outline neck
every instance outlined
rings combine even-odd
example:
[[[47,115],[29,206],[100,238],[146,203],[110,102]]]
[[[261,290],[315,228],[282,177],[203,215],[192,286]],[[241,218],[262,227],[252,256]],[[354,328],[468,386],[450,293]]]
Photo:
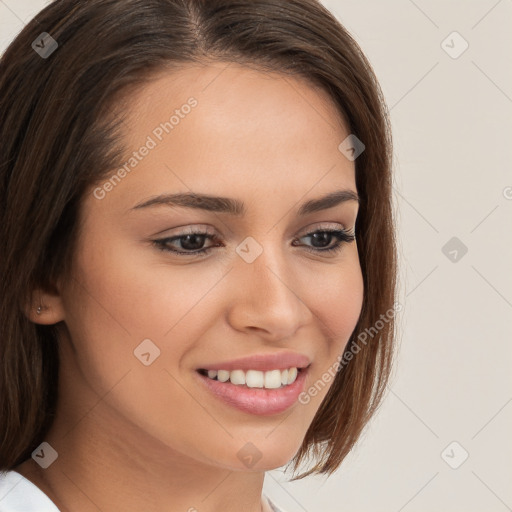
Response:
[[[243,510],[249,512],[271,512],[269,505],[262,497],[264,472],[243,472],[224,469],[197,461],[163,447],[153,439],[149,439],[134,427],[124,430],[122,437],[113,430],[99,433],[94,431],[95,417],[102,412],[94,410],[67,435],[56,425],[45,439],[58,453],[57,459],[46,469],[42,469],[33,459],[29,459],[15,469],[37,485],[55,504],[63,512],[93,512],[120,509],[126,512],[136,512],[143,510],[150,512],[233,512]]]
[[[60,389],[57,415],[45,439],[58,453],[58,457],[47,469],[43,469],[31,458],[15,469],[45,492],[62,512],[95,512],[121,509],[125,512],[138,512],[142,510],[149,512],[240,512],[271,512],[269,504],[261,498],[265,472],[242,471],[220,466],[215,461],[203,460],[172,449],[123,417],[96,395],[76,394],[71,384]],[[219,450],[222,450],[222,439],[219,439]]]

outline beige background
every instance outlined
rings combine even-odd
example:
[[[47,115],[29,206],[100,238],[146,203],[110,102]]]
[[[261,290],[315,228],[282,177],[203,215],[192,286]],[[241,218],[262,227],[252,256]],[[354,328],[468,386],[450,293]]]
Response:
[[[289,484],[282,469],[267,473],[264,490],[288,512],[430,512],[437,509],[447,512],[497,512],[512,510],[512,371],[512,273],[509,266],[512,259],[512,65],[512,0],[386,0],[323,0],[360,44],[375,69],[390,109],[395,139],[395,201],[400,242],[401,284],[400,301],[405,307],[399,315],[401,349],[397,368],[386,401],[357,446],[336,474],[329,478],[313,477]],[[0,0],[0,50],[4,49],[25,23],[49,2],[38,0]],[[455,236],[455,245],[442,249]],[[462,256],[461,244],[468,248]]]

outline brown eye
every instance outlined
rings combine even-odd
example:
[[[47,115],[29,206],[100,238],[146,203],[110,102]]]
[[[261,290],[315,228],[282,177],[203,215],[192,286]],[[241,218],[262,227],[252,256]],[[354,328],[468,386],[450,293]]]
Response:
[[[181,255],[188,255],[192,256],[207,253],[212,248],[220,244],[213,245],[205,248],[203,247],[206,240],[218,240],[216,236],[203,232],[190,232],[154,241],[154,244],[161,250]],[[172,244],[176,244],[176,242],[180,243],[178,247],[171,245]]]
[[[344,230],[318,230],[307,234],[300,238],[312,238],[312,246],[307,249],[312,252],[336,252],[341,250],[344,243],[349,243],[355,240],[355,235]],[[338,240],[332,247],[328,247],[334,238]]]

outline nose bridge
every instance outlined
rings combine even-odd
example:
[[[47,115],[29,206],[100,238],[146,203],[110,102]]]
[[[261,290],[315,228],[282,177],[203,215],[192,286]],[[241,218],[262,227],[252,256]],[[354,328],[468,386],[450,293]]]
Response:
[[[292,272],[286,261],[287,256],[283,251],[281,243],[274,230],[265,234],[257,234],[257,239],[249,236],[237,247],[237,252],[243,261],[238,262],[240,274],[243,280],[251,289],[253,296],[263,296],[272,301],[278,302],[282,300],[289,300],[288,296],[291,292],[286,285]]]

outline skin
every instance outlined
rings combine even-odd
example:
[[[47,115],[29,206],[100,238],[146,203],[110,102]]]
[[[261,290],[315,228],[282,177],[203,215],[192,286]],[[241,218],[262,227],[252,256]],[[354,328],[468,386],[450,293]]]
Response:
[[[189,512],[269,511],[261,495],[265,472],[284,465],[295,456],[332,380],[306,405],[297,402],[284,413],[268,416],[244,413],[223,403],[199,385],[195,371],[202,364],[256,354],[291,350],[307,355],[312,362],[304,389],[313,385],[341,354],[358,320],[363,300],[363,282],[356,242],[342,243],[341,251],[330,255],[308,252],[315,242],[305,234],[325,229],[353,229],[358,211],[358,201],[347,201],[329,209],[298,217],[297,210],[303,202],[343,188],[356,192],[354,165],[337,148],[349,134],[328,95],[303,81],[234,64],[189,65],[176,72],[165,72],[128,98],[125,140],[129,153],[140,148],[154,129],[193,96],[199,103],[148,155],[101,200],[88,192],[81,211],[83,223],[70,280],[61,279],[53,293],[38,290],[28,316],[40,325],[60,323],[60,366],[58,414],[45,440],[58,452],[58,458],[45,470],[30,458],[16,469],[46,492],[60,509],[83,512],[102,510]],[[163,206],[131,210],[136,204],[159,194],[191,191],[243,200],[248,213],[242,218],[194,209]],[[163,252],[152,244],[152,240],[179,235],[188,226],[215,233],[223,244],[196,258]],[[263,253],[248,265],[234,250],[249,235],[263,247]],[[162,351],[150,366],[143,365],[132,352],[147,337]],[[261,459],[250,469],[236,455],[250,441],[261,452]],[[170,246],[184,252],[183,238]],[[40,300],[46,309],[39,315],[34,314]],[[323,245],[336,245],[336,236]],[[207,238],[201,247],[214,246]]]

